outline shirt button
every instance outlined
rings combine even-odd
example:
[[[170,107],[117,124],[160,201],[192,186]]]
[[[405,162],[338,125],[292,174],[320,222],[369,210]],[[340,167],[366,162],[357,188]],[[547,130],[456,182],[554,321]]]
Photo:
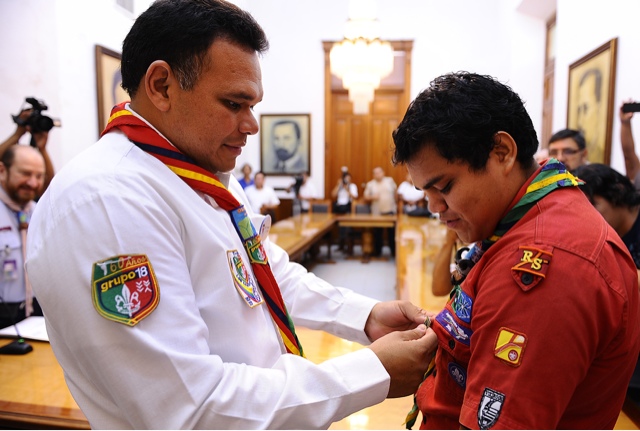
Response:
[[[521,281],[526,285],[530,285],[533,281],[534,278],[532,274],[525,272],[521,277]]]
[[[455,347],[455,341],[452,339],[450,339],[448,343],[449,347],[449,348],[453,350]]]

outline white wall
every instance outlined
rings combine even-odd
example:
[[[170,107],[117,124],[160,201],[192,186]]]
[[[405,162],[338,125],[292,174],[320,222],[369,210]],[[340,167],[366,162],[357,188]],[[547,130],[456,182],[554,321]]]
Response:
[[[94,49],[96,43],[119,52],[133,17],[116,6],[114,0],[0,0],[0,49],[4,63],[0,73],[4,86],[0,96],[0,141],[11,134],[15,127],[9,114],[16,114],[26,96],[43,98],[49,105],[48,115],[61,118],[64,127],[52,130],[49,149],[56,169],[60,169],[69,159],[95,141],[98,133]],[[545,27],[544,18],[517,12],[518,0],[377,0],[383,39],[414,39],[411,92],[413,97],[436,76],[451,71],[465,70],[492,75],[509,84],[523,99],[538,131],[541,126],[542,91]],[[236,4],[250,11],[263,26],[270,40],[271,48],[262,60],[265,95],[263,103],[256,107],[256,116],[265,113],[312,113],[312,180],[321,191],[324,181],[324,94],[322,41],[341,39],[347,17],[347,0],[235,0]],[[640,36],[638,22],[640,3],[633,0],[558,0],[558,21],[554,130],[566,124],[566,86],[568,65],[612,37],[619,37],[618,70],[615,104],[627,97],[640,98],[639,59],[636,53]],[[253,136],[239,162],[259,166],[259,137]],[[613,146],[613,167],[624,170],[619,149],[618,128],[616,123]],[[136,14],[147,8],[148,0],[136,0]],[[271,178],[273,185],[289,185],[290,179]]]

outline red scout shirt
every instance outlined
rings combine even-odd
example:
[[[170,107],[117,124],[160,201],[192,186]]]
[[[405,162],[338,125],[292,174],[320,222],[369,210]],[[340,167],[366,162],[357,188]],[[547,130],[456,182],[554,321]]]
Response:
[[[417,401],[423,416],[420,429],[458,429],[460,425],[474,429],[611,429],[617,420],[640,347],[638,288],[636,268],[623,243],[576,187],[554,190],[542,199],[496,243],[490,248],[470,272],[459,294],[453,297],[435,320],[434,327],[439,339],[435,373],[426,379],[418,390]]]

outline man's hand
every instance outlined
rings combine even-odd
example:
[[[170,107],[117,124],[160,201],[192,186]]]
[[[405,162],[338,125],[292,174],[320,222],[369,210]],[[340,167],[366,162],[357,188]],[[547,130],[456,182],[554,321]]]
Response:
[[[405,331],[397,331],[380,338],[373,343],[369,347],[378,357],[390,376],[390,386],[387,398],[403,397],[415,393],[418,387],[422,381],[437,347],[437,337],[433,330],[422,324],[416,328]]]
[[[42,131],[33,133],[32,132],[32,136],[36,144],[37,149],[41,152],[43,152],[46,150],[46,146],[48,141],[48,131]]]
[[[403,331],[415,328],[420,324],[425,322],[428,314],[425,310],[418,307],[408,301],[390,301],[377,303],[373,308],[369,316],[364,329],[370,340],[374,341],[387,334],[394,331]]]

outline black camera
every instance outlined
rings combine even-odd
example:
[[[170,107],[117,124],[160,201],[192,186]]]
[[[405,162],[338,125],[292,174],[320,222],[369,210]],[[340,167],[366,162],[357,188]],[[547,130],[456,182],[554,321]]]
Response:
[[[632,102],[634,103],[624,103],[622,107],[622,111],[626,113],[631,112],[640,112],[640,103],[636,102]]]
[[[17,115],[12,115],[13,120],[17,125],[24,126],[29,126],[32,133],[43,132],[48,132],[55,126],[60,127],[60,121],[57,119],[53,119],[41,113],[48,109],[47,105],[41,100],[31,97],[29,97],[24,100],[32,106],[32,111],[28,118],[24,119],[20,119],[20,113]]]

